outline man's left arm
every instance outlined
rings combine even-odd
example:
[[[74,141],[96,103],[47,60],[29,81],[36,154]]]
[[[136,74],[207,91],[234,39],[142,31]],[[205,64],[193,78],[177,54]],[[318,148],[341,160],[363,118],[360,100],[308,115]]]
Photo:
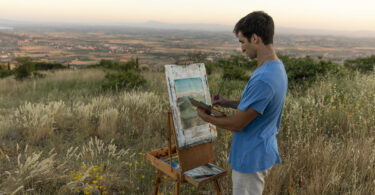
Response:
[[[235,115],[222,117],[216,117],[206,114],[204,110],[198,108],[197,111],[198,111],[198,115],[205,121],[215,125],[221,128],[227,129],[233,131],[239,132],[240,131],[245,127],[253,120],[258,116],[258,112],[253,109],[249,107],[246,111],[243,111],[239,109],[237,109]]]

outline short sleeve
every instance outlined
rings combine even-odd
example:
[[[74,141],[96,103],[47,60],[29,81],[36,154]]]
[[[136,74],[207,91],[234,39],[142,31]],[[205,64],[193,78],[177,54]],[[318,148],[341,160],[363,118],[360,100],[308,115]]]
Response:
[[[256,110],[259,114],[263,115],[263,113],[269,103],[273,97],[274,93],[270,85],[260,80],[258,80],[253,83],[249,82],[249,86],[246,87],[244,92],[243,92],[241,100],[239,106],[238,104],[238,109],[245,111],[249,108]]]

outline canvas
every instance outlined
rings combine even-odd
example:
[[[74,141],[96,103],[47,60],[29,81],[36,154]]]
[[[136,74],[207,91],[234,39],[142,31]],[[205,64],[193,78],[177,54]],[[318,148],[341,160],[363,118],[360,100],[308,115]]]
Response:
[[[206,72],[204,64],[194,64],[186,66],[174,65],[165,65],[165,70],[169,95],[170,103],[172,110],[177,139],[179,148],[187,147],[210,141],[216,138],[217,134],[215,126],[204,121],[197,115],[196,108],[191,103],[188,98],[191,97],[199,101],[204,102],[207,104],[211,104],[211,100],[208,85]]]

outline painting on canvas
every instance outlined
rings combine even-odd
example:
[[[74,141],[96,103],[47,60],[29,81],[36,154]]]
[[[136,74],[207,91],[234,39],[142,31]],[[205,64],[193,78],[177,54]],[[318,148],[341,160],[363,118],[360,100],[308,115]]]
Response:
[[[217,136],[216,127],[204,121],[197,116],[196,108],[191,104],[188,98],[193,98],[199,101],[204,102],[207,104],[211,104],[206,72],[204,64],[193,64],[188,66],[166,65],[165,67],[170,103],[172,110],[178,143],[179,148],[187,147],[213,140]]]

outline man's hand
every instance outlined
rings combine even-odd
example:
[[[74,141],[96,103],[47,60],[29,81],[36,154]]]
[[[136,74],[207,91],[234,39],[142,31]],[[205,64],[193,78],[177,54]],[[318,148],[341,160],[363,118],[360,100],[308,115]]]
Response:
[[[218,94],[214,94],[216,95],[212,95],[211,101],[212,103],[212,105],[216,105],[223,106],[225,103],[226,101],[227,103],[227,99],[226,99],[222,96]]]
[[[222,107],[229,108],[237,109],[238,104],[239,106],[240,101],[232,100],[227,99],[220,95],[216,95],[218,94],[214,95],[213,95],[211,99],[212,105],[218,105]]]
[[[200,108],[197,108],[197,112],[199,117],[203,119],[201,120],[207,121],[205,122],[209,122],[207,120],[207,118],[210,116],[205,112],[206,111]]]

